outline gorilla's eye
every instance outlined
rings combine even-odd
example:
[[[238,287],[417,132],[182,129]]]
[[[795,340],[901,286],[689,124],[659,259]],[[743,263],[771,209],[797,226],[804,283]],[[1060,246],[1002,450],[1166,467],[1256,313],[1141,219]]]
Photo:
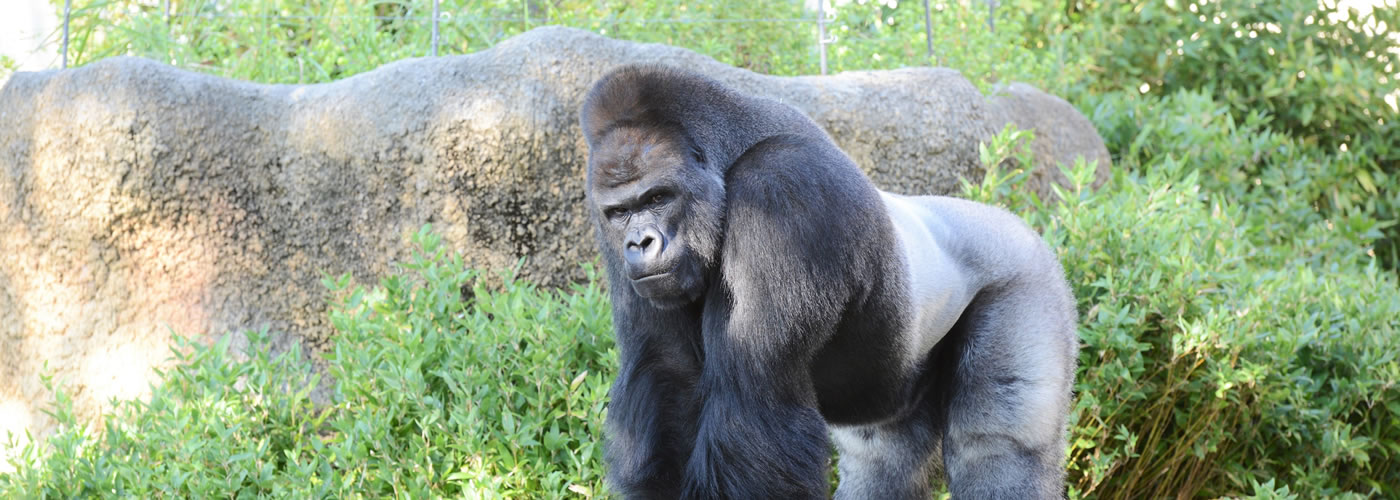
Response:
[[[675,198],[674,192],[669,189],[661,188],[650,192],[645,197],[644,206],[649,209],[657,209],[670,202]]]
[[[705,163],[705,157],[704,153],[701,149],[697,147],[692,147],[692,155],[696,162],[701,163],[701,164]]]
[[[626,216],[626,209],[615,207],[604,210],[604,216],[608,219],[617,219]]]

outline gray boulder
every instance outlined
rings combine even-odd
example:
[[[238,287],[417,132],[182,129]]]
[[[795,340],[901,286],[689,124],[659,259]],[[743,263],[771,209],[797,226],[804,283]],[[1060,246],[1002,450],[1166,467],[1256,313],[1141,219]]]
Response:
[[[1106,174],[1108,154],[1089,122],[1061,101],[1025,86],[989,102],[956,71],[924,68],[801,77],[768,77],[728,66],[685,49],[613,40],[570,28],[540,28],[476,54],[400,61],[341,81],[312,85],[262,85],[194,73],[137,58],[113,58],[75,69],[15,74],[0,90],[0,428],[42,430],[50,424],[40,411],[48,396],[37,377],[45,363],[74,391],[79,413],[93,416],[109,398],[141,396],[154,368],[167,362],[170,330],[197,336],[268,326],[282,348],[297,342],[318,351],[329,335],[321,273],[350,273],[361,282],[373,282],[407,254],[406,236],[428,221],[476,267],[500,270],[524,258],[523,277],[549,286],[582,278],[579,264],[594,258],[582,187],[586,149],[576,124],[578,103],[593,81],[617,64],[650,60],[699,70],[742,89],[790,103],[813,116],[883,189],[906,193],[950,193],[961,176],[978,177],[977,144],[1010,120],[1036,128],[1041,167],[1082,155],[1097,160]]]

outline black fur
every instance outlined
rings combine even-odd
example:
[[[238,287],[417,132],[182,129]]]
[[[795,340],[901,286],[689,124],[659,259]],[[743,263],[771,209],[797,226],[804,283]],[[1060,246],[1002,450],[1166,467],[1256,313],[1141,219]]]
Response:
[[[900,441],[919,448],[912,456],[927,457],[947,430],[947,408],[958,395],[944,380],[952,379],[966,348],[968,327],[961,322],[916,370],[902,365],[912,319],[910,281],[892,222],[879,192],[818,125],[788,105],[740,94],[704,77],[660,66],[628,66],[602,77],[586,98],[580,122],[590,149],[587,184],[589,207],[608,272],[621,367],[611,394],[606,455],[611,486],[627,498],[826,498],[829,425],[916,421],[916,432]],[[1015,384],[1014,375],[993,380]]]

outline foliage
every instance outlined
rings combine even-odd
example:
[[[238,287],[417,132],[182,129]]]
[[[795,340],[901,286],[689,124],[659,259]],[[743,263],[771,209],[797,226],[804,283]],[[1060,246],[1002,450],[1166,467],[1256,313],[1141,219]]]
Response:
[[[1260,245],[1297,245],[1301,230],[1321,226],[1346,225],[1349,231],[1335,232],[1311,241],[1313,254],[1323,257],[1334,254],[1334,245],[1363,245],[1385,265],[1395,268],[1395,240],[1385,232],[1394,228],[1400,197],[1395,174],[1372,170],[1371,158],[1359,151],[1326,151],[1272,128],[1273,122],[1262,112],[1253,112],[1238,121],[1227,107],[1202,91],[1182,91],[1161,99],[1122,92],[1085,96],[1084,107],[1123,166],[1137,170],[1156,168],[1154,164],[1170,158],[1182,167],[1197,170],[1204,189],[1250,209],[1245,212],[1252,230],[1247,236]]]
[[[1225,105],[1239,121],[1254,112],[1268,117],[1270,127],[1329,151],[1348,145],[1348,149],[1366,149],[1375,162],[1392,171],[1400,166],[1400,143],[1395,142],[1398,114],[1384,99],[1396,89],[1400,70],[1400,39],[1389,36],[1400,23],[1400,10],[1394,3],[1379,6],[1365,16],[1336,2],[1309,0],[1232,1],[1183,0],[1177,1],[1077,2],[1089,6],[1057,20],[1086,40],[1085,47],[1101,47],[1096,90],[1143,89],[1163,96],[1182,90],[1200,89]]]
[[[17,67],[16,61],[12,58],[6,55],[0,55],[0,81],[2,81],[13,73]]]
[[[1014,81],[1030,82],[1051,92],[1059,92],[1076,85],[1084,76],[1087,63],[1082,53],[1065,49],[1072,46],[1068,43],[1030,46],[1018,38],[1022,32],[1035,30],[1033,11],[1017,2],[1002,2],[994,9],[981,0],[957,2],[931,1],[927,15],[919,2],[900,2],[896,0],[856,0],[849,2],[836,2],[835,13],[828,29],[832,43],[830,47],[832,72],[935,65],[957,69],[985,91],[994,83]],[[929,32],[933,37],[932,45],[927,42]]]
[[[968,198],[1008,206],[1032,223],[1059,252],[1083,312],[1081,365],[1076,387],[1078,397],[1070,453],[1072,486],[1077,495],[1110,498],[1240,495],[1326,497],[1355,495],[1394,497],[1400,480],[1400,304],[1395,275],[1381,270],[1369,246],[1379,235],[1376,221],[1359,212],[1335,223],[1297,204],[1319,191],[1304,177],[1293,177],[1299,159],[1280,154],[1263,158],[1257,183],[1207,177],[1230,166],[1211,162],[1235,157],[1238,150],[1288,141],[1266,131],[1229,128],[1229,114],[1214,114],[1216,127],[1171,125],[1200,118],[1201,108],[1214,109],[1207,96],[1183,93],[1166,100],[1151,99],[1154,115],[1114,150],[1133,152],[1133,144],[1164,142],[1169,152],[1133,157],[1099,193],[1083,190],[1093,171],[1082,164],[1069,173],[1077,188],[1060,192],[1063,202],[1046,206],[1024,184],[1027,133],[1002,133],[983,150],[985,164],[1011,166],[991,169],[981,182],[964,186]],[[1232,189],[1235,185],[1255,185],[1246,192]],[[1020,155],[1022,162],[1002,161]]]
[[[599,434],[606,391],[615,359],[610,338],[610,310],[597,284],[576,285],[569,293],[546,292],[507,277],[498,291],[479,284],[463,289],[476,276],[442,248],[438,237],[424,230],[413,239],[421,249],[401,270],[374,289],[350,288],[348,277],[326,281],[339,296],[330,318],[339,333],[325,362],[335,385],[329,402],[316,406],[310,397],[319,380],[296,351],[272,356],[266,332],[250,332],[247,358],[229,353],[230,336],[208,346],[180,339],[175,368],[163,374],[149,401],[122,402],[104,421],[100,432],[87,428],[72,415],[70,399],[60,386],[52,414],[62,427],[44,443],[31,443],[13,462],[16,472],[0,475],[0,498],[58,497],[199,498],[266,495],[288,498],[334,498],[461,496],[477,498],[589,497],[599,490],[601,479]]]
[[[114,55],[137,55],[226,76],[270,83],[317,83],[347,77],[400,59],[430,55],[432,44],[432,0],[305,2],[289,0],[262,0],[231,2],[211,0],[173,1],[168,16],[161,0],[113,0],[74,7],[71,57],[76,66]],[[504,39],[542,25],[558,24],[589,29],[612,37],[685,45],[731,63],[763,70],[802,67],[815,39],[814,28],[801,20],[800,6],[791,2],[767,5],[736,1],[704,2],[657,0],[636,3],[600,1],[441,0],[438,51],[441,56],[485,50]],[[764,40],[764,47],[756,48],[732,41],[752,37]],[[745,19],[780,19],[775,21],[749,22]]]
[[[1083,1],[1029,5],[1032,29],[1022,32],[1029,41],[1050,36],[1075,40],[1077,48],[1095,64],[1083,100],[1102,100],[1096,96],[1125,91],[1167,96],[1183,91],[1203,94],[1235,122],[1255,131],[1268,131],[1269,141],[1287,142],[1280,154],[1293,157],[1293,168],[1278,173],[1296,180],[1314,178],[1309,190],[1315,191],[1328,180],[1338,185],[1309,204],[1336,220],[1354,216],[1358,202],[1382,221],[1393,222],[1400,218],[1400,191],[1395,177],[1400,174],[1400,115],[1394,102],[1400,95],[1400,4],[1389,0],[1365,15],[1336,1],[1296,0],[1275,1],[1135,0],[1123,2]],[[1390,269],[1400,268],[1400,228],[1389,227],[1377,245],[1377,253]],[[1247,173],[1273,151],[1261,147],[1246,159],[1231,160]]]
[[[271,83],[314,83],[342,78],[403,58],[428,55],[432,44],[432,2],[428,0],[377,2],[304,2],[281,0],[172,2],[168,18],[162,0],[111,0],[74,7],[71,57],[76,66],[114,55],[136,55],[225,76]],[[625,2],[607,0],[441,0],[439,55],[460,54],[484,50],[507,38],[544,25],[576,26],[614,38],[683,46],[729,64],[768,74],[790,75],[819,73],[817,14],[812,6],[789,0],[767,2],[660,0]],[[935,59],[927,55],[924,10],[914,3],[856,0],[828,6],[829,72],[872,69],[938,62],[969,74],[979,84],[1005,79],[1036,82],[1054,89],[1077,80],[1080,64],[1063,51],[1032,51],[1015,43],[1005,34],[1030,29],[1021,10],[1006,8],[995,10],[1000,37],[987,26],[987,11],[959,3],[934,3]]]

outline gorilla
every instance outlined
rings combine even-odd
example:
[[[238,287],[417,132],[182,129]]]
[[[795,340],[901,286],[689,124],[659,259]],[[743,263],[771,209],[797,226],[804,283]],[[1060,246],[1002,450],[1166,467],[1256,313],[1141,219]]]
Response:
[[[1066,422],[1077,351],[1075,303],[1057,259],[1039,236],[1010,212],[949,197],[896,195],[880,191],[818,125],[790,105],[737,92],[710,78],[666,66],[632,65],[613,70],[594,84],[581,109],[581,125],[589,150],[586,184],[588,208],[607,270],[620,362],[607,415],[605,456],[610,487],[628,498],[783,499],[828,497],[830,442],[838,449],[839,499],[930,498],[930,477],[942,470],[954,499],[1063,497]]]

